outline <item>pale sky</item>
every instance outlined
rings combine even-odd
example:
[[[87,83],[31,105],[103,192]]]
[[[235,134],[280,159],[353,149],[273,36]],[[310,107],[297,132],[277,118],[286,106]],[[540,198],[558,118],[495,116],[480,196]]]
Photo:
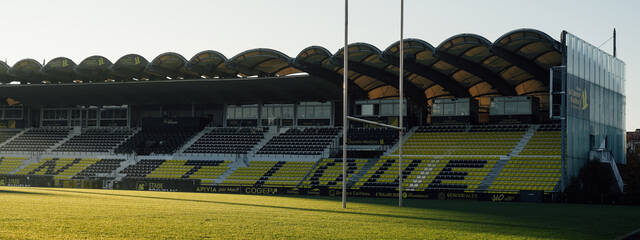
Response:
[[[0,29],[0,59],[6,60],[10,66],[22,58],[33,58],[41,62],[61,56],[69,57],[77,63],[90,55],[102,55],[113,61],[129,53],[139,53],[150,61],[159,54],[170,51],[179,53],[188,59],[201,50],[217,50],[230,58],[243,51],[254,48],[272,48],[294,57],[303,49],[312,45],[324,46],[333,53],[343,45],[343,0],[304,1],[300,0],[246,0],[224,1],[218,0],[162,1],[120,0],[36,1],[23,0],[2,2]],[[520,28],[539,29],[559,41],[561,31],[566,30],[597,46],[608,40],[615,26],[618,34],[618,57],[626,62],[627,130],[640,128],[640,112],[633,107],[640,105],[640,96],[631,90],[640,88],[640,83],[633,81],[640,76],[640,42],[640,21],[636,13],[640,8],[640,1],[563,0],[493,0],[487,1],[467,0],[445,1],[405,0],[405,38],[420,38],[436,46],[449,37],[462,33],[475,33],[493,41],[506,32]],[[399,0],[350,0],[350,42],[368,42],[383,50],[399,38]],[[601,47],[610,53],[613,45],[609,41]]]

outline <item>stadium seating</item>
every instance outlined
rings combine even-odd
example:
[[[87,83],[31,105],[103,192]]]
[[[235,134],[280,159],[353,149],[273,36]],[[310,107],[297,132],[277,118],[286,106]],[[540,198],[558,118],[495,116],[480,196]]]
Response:
[[[556,191],[560,176],[560,126],[556,124],[534,126],[515,125],[432,126],[420,127],[404,142],[403,187],[408,190],[444,190],[510,192],[525,190]],[[180,179],[200,179],[201,184],[228,186],[304,187],[308,188],[323,187],[339,189],[343,178],[341,159],[322,159],[316,162],[306,161],[251,161],[248,166],[238,168],[218,184],[218,179],[230,170],[231,161],[143,159],[119,172],[127,178]],[[53,151],[61,152],[109,152],[117,148],[115,152],[147,154],[172,154],[196,133],[198,129],[170,128],[146,128],[134,135],[135,130],[127,128],[96,128],[88,129],[64,142]],[[257,153],[256,159],[279,160],[280,156],[268,156],[268,154],[299,156],[320,155],[337,139],[339,128],[291,128],[267,142]],[[46,158],[28,165],[15,173],[26,175],[49,175],[59,179],[82,179],[107,177],[120,167],[124,159],[71,158]],[[266,128],[231,127],[206,128],[204,133],[183,152],[198,154],[248,154],[264,137]],[[379,188],[396,188],[398,184],[398,150],[377,160],[347,159],[347,176],[350,188],[356,189]],[[70,128],[35,128],[28,131],[6,143],[1,149],[15,149],[12,151],[46,151],[69,135]],[[375,128],[350,128],[350,144],[394,144],[398,136],[395,130],[383,130]],[[6,174],[20,168],[27,158],[3,157],[0,161],[0,174]],[[525,133],[530,129],[538,129],[531,135]]]
[[[159,160],[143,159],[135,164],[127,166],[127,167],[119,173],[126,174],[127,179],[128,178],[143,178],[148,174],[150,173],[164,162],[166,160]]]
[[[318,162],[316,167],[312,170],[310,175],[302,182],[301,186],[306,187],[312,187],[327,186],[330,188],[342,188],[340,184],[343,179],[342,170],[342,159],[323,159]],[[351,181],[352,176],[359,173],[368,161],[365,159],[347,159],[347,181]]]
[[[0,174],[7,174],[15,170],[21,166],[28,158],[22,157],[1,157],[0,160]]]
[[[555,191],[560,179],[561,173],[561,133],[559,124],[540,125],[524,148],[517,156],[512,156],[508,163],[504,167],[489,188],[489,191],[503,192],[524,190]]]
[[[0,143],[2,143],[6,141],[11,138],[17,134],[21,132],[21,130],[9,129],[5,129],[7,130],[1,130],[0,133]]]
[[[100,160],[81,171],[76,174],[73,178],[76,179],[80,179],[97,177],[101,174],[109,174],[114,172],[120,166],[124,159],[100,159]]]
[[[56,148],[54,151],[59,152],[109,152],[132,135],[135,131],[134,129],[124,128],[91,128],[84,131],[79,135],[73,137]]]
[[[188,178],[197,179],[201,179],[201,184],[213,184],[214,179],[216,179],[221,175],[226,172],[229,168],[230,161],[195,161],[191,160],[193,161],[188,161],[184,164],[195,166],[194,167],[192,172],[186,174]]]
[[[184,178],[182,177],[194,167],[186,164],[185,166],[186,160],[165,160],[156,168],[146,175],[146,178]]]
[[[498,158],[489,156],[483,157],[447,156],[449,157],[431,157],[411,158],[403,159],[403,187],[409,189],[415,190],[436,189],[449,189],[472,190],[477,189],[480,183],[484,180],[495,164]],[[378,188],[382,187],[393,188],[397,188],[399,175],[398,170],[399,163],[396,157],[383,157],[365,174],[359,180],[353,187],[357,189],[371,187]]]
[[[32,163],[28,165],[24,168],[14,174],[21,175],[47,175],[58,176],[55,178],[66,179],[72,179],[75,175],[98,161],[100,159],[88,158],[45,158],[40,161]]]
[[[19,136],[6,143],[4,146],[0,147],[0,151],[19,151],[42,152],[50,148],[65,138],[69,135],[70,128],[34,128],[26,131],[26,132]]]
[[[42,162],[34,162],[32,163],[31,163],[20,170],[14,173],[14,174],[19,175],[28,175],[33,173],[31,172],[35,172],[35,169],[42,165]],[[38,171],[40,170],[39,168]]]
[[[208,160],[141,160],[141,161],[124,169],[121,173],[125,173],[127,178],[152,178],[175,179],[184,179],[188,178],[195,179],[207,179],[202,182],[212,184],[212,180],[217,178],[227,170],[231,161],[222,161],[218,160],[214,161]]]
[[[519,124],[515,124],[513,125],[473,125],[469,128],[469,132],[523,132],[528,130],[529,126],[530,125]]]
[[[433,125],[429,126],[421,126],[417,128],[416,132],[464,132],[467,130],[468,126],[464,125]]]
[[[278,186],[293,187],[297,186],[310,171],[315,162],[295,162],[292,161],[283,163],[278,166],[278,164],[263,176],[266,178],[262,180],[262,186]]]
[[[559,124],[543,124],[542,126],[541,124],[537,130],[538,131],[561,131],[561,125]]]
[[[72,165],[75,159],[73,158],[64,158],[60,159],[56,158],[44,158],[40,162],[36,162],[32,163],[16,173],[20,175],[55,175],[60,172]]]
[[[417,129],[415,133],[406,140],[403,146],[403,155],[505,155],[511,152],[523,136],[527,126],[516,125],[496,126],[484,126],[472,127],[469,131],[461,126],[447,126],[421,127]],[[398,149],[393,153],[398,155]]]
[[[561,131],[556,131],[538,130],[530,140],[523,150],[518,155],[561,155]]]
[[[294,155],[320,155],[335,139],[339,131],[339,128],[307,128],[301,129],[291,128],[284,133],[271,139],[268,143],[259,150],[257,154],[271,154]]]
[[[74,160],[71,165],[67,166],[56,174],[56,179],[71,179],[75,176],[80,172],[99,161],[101,159],[91,158],[83,158],[81,159],[74,159]]]
[[[187,149],[183,152],[188,153],[212,153],[235,154],[245,154],[255,146],[260,141],[264,138],[265,129],[261,128],[213,128],[201,137]]]
[[[349,128],[348,133],[348,143],[352,145],[393,145],[398,139],[399,134],[397,130],[385,128]]]
[[[222,185],[245,186],[287,186],[291,187],[299,184],[310,170],[314,163],[312,162],[295,162],[273,161],[252,161],[248,166],[239,168],[226,178]]]
[[[144,127],[139,132],[122,144],[114,151],[117,153],[136,153],[140,155],[159,154],[172,154],[196,133],[200,130],[194,128],[172,127]]]
[[[383,157],[376,162],[374,166],[373,166],[354,184],[353,188],[357,189],[370,187],[377,188],[394,188],[398,186],[398,176],[399,178],[398,169],[399,165],[397,159],[392,158],[388,157]],[[409,161],[406,161],[405,168],[409,166]],[[404,176],[403,179],[407,179],[407,176]],[[403,170],[403,175],[405,172]]]
[[[445,165],[438,171],[429,171],[428,173],[422,174],[423,168],[419,176],[425,176],[425,179],[432,181],[430,183],[423,180],[421,184],[408,181],[405,183],[405,187],[413,187],[419,189],[426,187],[429,189],[455,189],[476,190],[485,179],[491,170],[492,170],[499,158],[497,157],[468,157],[466,158],[452,157],[448,159],[432,160],[431,163],[439,163],[441,167],[443,163]]]
[[[231,175],[226,178],[222,185],[237,185],[252,186],[256,184],[263,176],[275,166],[279,162],[273,161],[252,161],[248,166],[244,167],[240,167],[234,171]]]
[[[533,156],[515,156],[507,163],[489,188],[490,191],[508,191],[529,190],[554,191],[557,184],[558,184],[561,174],[560,168],[561,170],[560,156],[549,156],[545,157]]]

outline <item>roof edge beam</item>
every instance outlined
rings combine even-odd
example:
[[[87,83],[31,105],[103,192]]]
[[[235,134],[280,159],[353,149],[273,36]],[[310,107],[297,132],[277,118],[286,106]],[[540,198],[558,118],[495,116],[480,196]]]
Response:
[[[419,64],[415,61],[415,57],[411,57],[409,58],[405,58],[405,68],[410,72],[417,74],[426,78],[441,86],[448,91],[454,96],[459,98],[462,97],[466,98],[471,96],[467,90],[453,79],[441,73],[434,70],[427,66]],[[392,64],[397,67],[399,64],[399,58],[394,56],[387,56],[386,60]]]
[[[364,75],[370,76],[396,88],[399,89],[398,75],[396,76],[383,70],[360,63],[359,62],[349,61],[349,68]],[[420,89],[411,83],[403,76],[404,85],[406,93],[408,98],[413,100],[415,104],[416,103],[421,103],[427,100],[423,90]]]
[[[340,88],[344,87],[343,86],[343,76],[332,71],[310,64],[298,62],[295,62],[290,65],[301,70],[311,75],[313,75],[326,80],[334,84]],[[361,99],[368,99],[368,94],[363,89],[356,85],[353,81],[348,81],[350,91],[352,91],[356,98]]]
[[[484,81],[488,83],[494,87],[497,91],[503,95],[508,96],[517,96],[515,89],[511,86],[499,76],[491,71],[480,66],[476,63],[470,61],[450,54],[445,52],[436,50],[434,56],[443,60],[452,65],[469,72],[479,77]]]
[[[516,54],[510,52],[500,47],[496,46],[492,46],[490,49],[491,52],[500,57],[504,59],[527,72],[531,74],[538,80],[542,82],[546,86],[548,86],[549,75],[544,69],[540,67],[523,57]]]

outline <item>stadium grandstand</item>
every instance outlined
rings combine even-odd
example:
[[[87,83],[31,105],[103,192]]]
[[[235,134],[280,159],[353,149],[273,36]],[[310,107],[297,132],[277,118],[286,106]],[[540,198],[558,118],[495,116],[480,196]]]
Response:
[[[556,195],[563,192],[589,160],[598,160],[611,172],[620,191],[625,190],[616,165],[626,163],[624,65],[622,61],[567,32],[562,32],[558,39],[534,29],[519,29],[504,34],[493,42],[474,34],[454,35],[436,46],[419,39],[404,39],[404,56],[400,56],[398,41],[383,49],[366,43],[351,43],[348,48],[350,98],[348,103],[350,116],[397,126],[399,113],[404,115],[404,138],[400,140],[398,131],[357,122],[342,126],[343,48],[333,53],[320,46],[309,46],[293,58],[273,49],[250,49],[229,58],[213,50],[203,51],[188,59],[175,52],[167,52],[149,60],[137,54],[130,54],[113,61],[101,56],[90,56],[76,64],[70,58],[60,57],[42,63],[32,59],[19,60],[12,66],[0,61],[0,95],[4,100],[0,109],[0,184],[19,186],[46,186],[265,194],[301,194],[338,195],[345,177],[349,195],[391,197],[397,190],[401,170],[406,198],[456,198],[489,199],[499,193],[503,200],[554,200]],[[347,176],[342,175],[342,127],[348,127]],[[399,99],[399,57],[404,59],[404,99]],[[399,142],[404,144],[402,169],[399,169]]]

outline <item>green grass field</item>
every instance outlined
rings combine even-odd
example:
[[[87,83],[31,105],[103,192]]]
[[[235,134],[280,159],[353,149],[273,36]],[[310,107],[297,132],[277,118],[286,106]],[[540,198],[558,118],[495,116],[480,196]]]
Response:
[[[394,206],[396,199],[374,199],[352,198],[347,210],[340,208],[339,198],[308,198],[219,194],[69,189],[0,187],[0,239],[337,239],[579,239],[613,239],[640,227],[640,207],[587,205],[536,204],[522,203],[500,203],[467,201],[407,200],[404,209]]]

